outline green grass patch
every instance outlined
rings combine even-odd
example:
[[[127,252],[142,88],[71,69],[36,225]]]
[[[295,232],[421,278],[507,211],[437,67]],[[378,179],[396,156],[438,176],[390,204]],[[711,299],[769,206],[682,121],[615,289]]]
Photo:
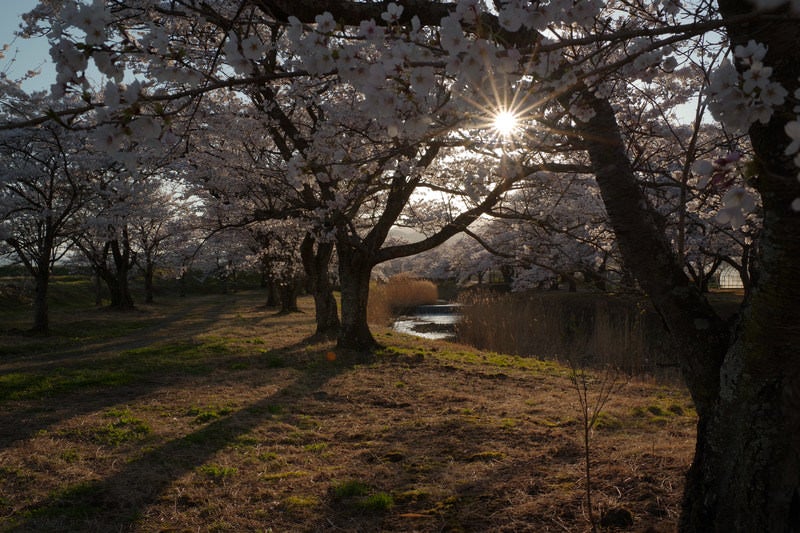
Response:
[[[101,366],[88,368],[69,368],[60,367],[49,369],[47,373],[41,372],[13,372],[0,376],[0,402],[9,400],[38,399],[60,394],[64,394],[93,387],[114,387],[124,385],[133,381],[137,377],[124,369],[114,369]]]
[[[268,481],[285,479],[292,478],[297,478],[309,476],[309,472],[303,471],[287,471],[283,472],[279,472],[268,474],[261,475],[261,479]]]
[[[272,462],[278,460],[279,456],[276,452],[263,452],[258,454],[258,459],[265,462]]]
[[[596,429],[601,429],[612,430],[621,429],[623,426],[622,421],[618,418],[604,411],[598,413],[597,418],[593,427]]]
[[[262,439],[253,435],[246,435],[238,435],[235,439],[232,446],[235,448],[246,448],[255,447],[262,443]]]
[[[200,424],[215,420],[231,413],[233,409],[229,407],[212,406],[198,407],[195,406],[190,408],[187,413],[188,416],[194,417],[194,423]]]
[[[234,467],[230,467],[214,464],[205,464],[197,468],[198,472],[218,482],[234,476],[238,473],[238,469]]]
[[[78,461],[80,456],[76,450],[72,449],[68,449],[61,452],[59,456],[62,460],[68,463],[74,463]]]
[[[315,506],[319,504],[319,499],[313,496],[289,496],[283,502],[285,506],[295,509],[300,508],[304,508],[311,507]]]
[[[113,446],[118,446],[124,443],[139,441],[148,436],[152,431],[149,425],[144,420],[134,417],[130,410],[126,408],[122,409],[113,408],[106,411],[104,416],[113,420],[102,427],[82,433],[95,443]]]
[[[380,512],[388,510],[394,506],[394,500],[391,494],[379,491],[375,491],[367,484],[358,480],[349,480],[335,483],[331,488],[333,497],[340,502],[345,504],[356,510],[372,512]]]
[[[332,490],[334,497],[338,499],[351,498],[363,496],[369,493],[370,489],[369,485],[357,480],[349,480],[337,483],[332,486]]]
[[[319,442],[321,443],[315,443],[307,444],[303,447],[305,451],[313,453],[320,453],[328,447],[328,443]]]
[[[443,361],[458,362],[480,365],[488,365],[499,368],[508,368],[529,371],[546,375],[566,376],[570,369],[556,362],[542,360],[532,357],[526,357],[514,355],[508,355],[491,352],[451,351],[445,348],[441,348],[424,355],[431,356]],[[419,349],[407,349],[395,346],[391,346],[380,352],[384,354],[391,354],[415,356],[419,354]]]
[[[356,507],[357,507],[366,511],[375,512],[380,512],[390,510],[394,505],[394,500],[392,496],[385,492],[379,492],[369,495],[357,502]]]

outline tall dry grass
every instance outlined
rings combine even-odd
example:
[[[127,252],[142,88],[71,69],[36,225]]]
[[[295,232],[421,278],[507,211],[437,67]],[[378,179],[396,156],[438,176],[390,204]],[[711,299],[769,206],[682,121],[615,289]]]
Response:
[[[368,322],[374,324],[389,325],[396,314],[405,310],[421,305],[435,304],[438,299],[438,291],[436,286],[433,282],[417,278],[410,274],[403,273],[390,277],[387,283],[376,283],[371,286],[368,303]]]
[[[482,349],[572,362],[594,366],[612,366],[632,374],[672,374],[675,359],[672,341],[663,329],[659,318],[647,301],[637,297],[592,293],[541,292],[500,294],[484,291],[472,291],[459,298],[464,305],[462,321],[456,326],[459,340]]]

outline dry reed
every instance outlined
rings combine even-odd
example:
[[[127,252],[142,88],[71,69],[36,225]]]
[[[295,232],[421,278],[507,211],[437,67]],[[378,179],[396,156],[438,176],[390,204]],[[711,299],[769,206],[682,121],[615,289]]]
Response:
[[[633,374],[663,374],[674,358],[671,341],[661,327],[658,317],[646,301],[636,297],[593,293],[535,292],[526,293],[500,294],[484,291],[472,291],[460,299],[464,304],[462,321],[458,325],[459,340],[477,347],[507,353],[578,362],[595,366],[611,366]]]
[[[374,324],[388,325],[397,313],[420,305],[435,304],[438,299],[438,291],[436,285],[430,281],[419,279],[410,274],[402,273],[392,277],[385,283],[376,283],[371,286],[368,304],[368,322]]]

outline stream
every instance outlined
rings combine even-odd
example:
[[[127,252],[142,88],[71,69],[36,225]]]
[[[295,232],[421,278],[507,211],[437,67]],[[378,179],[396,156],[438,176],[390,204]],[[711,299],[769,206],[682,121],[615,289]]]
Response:
[[[449,339],[456,339],[455,328],[461,316],[459,312],[460,304],[444,303],[433,305],[426,305],[415,308],[413,313],[397,317],[392,326],[395,331],[434,340]]]

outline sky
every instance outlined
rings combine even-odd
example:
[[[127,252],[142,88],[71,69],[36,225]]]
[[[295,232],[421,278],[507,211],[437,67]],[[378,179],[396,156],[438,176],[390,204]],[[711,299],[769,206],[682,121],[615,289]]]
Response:
[[[37,0],[0,0],[0,45],[9,44],[9,48],[5,53],[5,57],[0,60],[0,71],[5,72],[9,78],[14,79],[19,78],[31,69],[41,68],[42,74],[24,83],[23,88],[27,90],[38,90],[48,88],[55,78],[55,73],[49,55],[49,45],[45,38],[26,39],[18,38],[14,40],[14,31],[18,29],[21,21],[21,14],[29,11],[35,7]]]

